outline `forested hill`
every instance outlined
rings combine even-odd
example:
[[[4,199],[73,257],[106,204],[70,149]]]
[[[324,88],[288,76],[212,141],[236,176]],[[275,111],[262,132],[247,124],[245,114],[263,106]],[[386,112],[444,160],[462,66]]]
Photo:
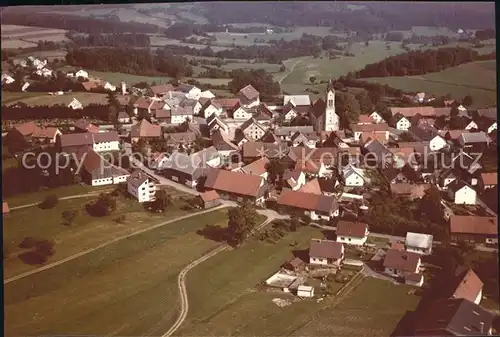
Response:
[[[366,67],[354,73],[355,78],[381,77],[396,76],[404,76],[421,75],[433,72],[437,72],[442,70],[462,64],[475,61],[496,59],[496,52],[485,55],[480,55],[476,50],[458,47],[454,48],[444,48],[422,51],[414,51],[407,53],[389,57],[379,62],[367,65]]]

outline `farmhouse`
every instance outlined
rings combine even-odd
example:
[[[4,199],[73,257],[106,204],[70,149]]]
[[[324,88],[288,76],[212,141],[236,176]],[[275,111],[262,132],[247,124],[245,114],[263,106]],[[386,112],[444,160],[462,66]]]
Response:
[[[369,232],[367,223],[344,221],[342,220],[337,223],[336,237],[336,241],[342,243],[353,245],[364,245],[368,237]]]
[[[247,120],[253,117],[253,112],[249,109],[246,107],[242,106],[242,104],[238,102],[230,111],[229,116],[233,119],[241,121],[242,120]]]
[[[497,217],[471,216],[451,215],[449,221],[450,237],[452,241],[470,241],[478,243],[498,243],[498,238]]]
[[[464,299],[472,302],[478,304],[481,302],[482,296],[483,283],[474,271],[467,267],[461,266],[456,269],[454,276],[455,276],[450,282],[450,292],[448,297],[455,299]]]
[[[456,204],[473,205],[477,204],[477,191],[468,184],[463,181],[456,180],[449,184],[448,193],[449,198]]]
[[[62,135],[62,133],[58,128],[52,127],[42,127],[35,129],[31,136],[33,140],[36,140],[41,143],[55,143],[58,135]]]
[[[304,173],[300,170],[286,170],[283,175],[282,179],[286,182],[287,186],[294,191],[299,190],[306,182],[306,177]]]
[[[491,173],[481,173],[480,179],[480,183],[482,187],[483,190],[486,190],[492,188],[496,188],[497,186],[497,172],[493,172]]]
[[[246,108],[251,108],[256,106],[260,104],[260,96],[259,92],[250,84],[239,90],[238,95],[239,98],[242,106]]]
[[[277,201],[277,204],[287,209],[293,209],[301,211],[307,216],[308,216],[313,220],[318,220],[323,219],[328,221],[339,215],[339,209],[338,204],[335,198],[331,196],[319,195],[286,189],[284,189],[281,193]]]
[[[222,111],[222,106],[215,101],[210,100],[206,100],[202,106],[201,107],[200,111],[200,115],[205,118],[207,118],[213,114],[217,116],[221,115]],[[199,100],[202,101],[202,99]]]
[[[77,153],[78,160],[82,160],[83,166],[82,177],[85,182],[92,186],[99,186],[113,184],[118,184],[127,181],[127,179],[130,175],[130,173],[124,169],[111,164],[95,151],[84,148]],[[85,133],[80,135],[86,135]]]
[[[160,98],[162,97],[170,92],[175,90],[175,87],[171,84],[163,84],[161,85],[151,86],[150,89],[154,97],[155,96]]]
[[[264,135],[267,129],[267,127],[260,123],[252,117],[240,126],[240,129],[243,134],[248,140],[252,140],[255,141],[261,139]]]
[[[99,131],[99,127],[89,122],[84,119],[80,119],[73,123],[74,131],[77,132],[85,132],[98,133]]]
[[[350,187],[363,186],[368,180],[368,179],[364,170],[359,168],[354,167],[354,166],[350,164],[348,165],[342,169],[342,176],[346,187]]]
[[[482,131],[478,132],[464,132],[458,140],[460,145],[463,147],[464,151],[469,152],[483,152],[489,144],[490,144],[491,140],[485,132]]]
[[[344,248],[343,244],[330,240],[311,239],[310,243],[309,254],[309,264],[314,265],[329,266],[340,267],[344,258]]]
[[[176,91],[182,92],[185,96],[187,98],[193,100],[198,100],[201,96],[201,90],[195,86],[194,85],[186,84],[181,84],[177,86]]]
[[[241,172],[242,172],[246,174],[250,174],[259,176],[267,180],[268,179],[268,175],[267,166],[269,163],[269,159],[265,157],[263,157],[241,168]]]
[[[318,177],[324,177],[330,174],[326,168],[324,163],[320,161],[308,160],[304,160],[300,159],[296,161],[295,170],[299,170],[311,176]]]
[[[222,157],[229,157],[233,154],[237,153],[239,149],[239,148],[228,139],[225,133],[221,132],[220,130],[216,130],[211,134],[211,138],[212,142],[213,145]]]
[[[132,143],[136,142],[140,139],[146,139],[159,138],[162,136],[161,131],[161,127],[158,125],[154,125],[149,122],[145,119],[142,119],[141,121],[133,125],[132,125],[130,133]]]
[[[303,146],[311,148],[316,148],[316,144],[318,140],[318,137],[316,133],[303,133],[299,131],[298,131],[293,134],[291,138],[292,146],[296,147],[299,146]]]
[[[139,203],[155,201],[156,188],[155,183],[151,180],[149,176],[140,170],[136,170],[128,177],[127,182],[127,189],[129,193],[137,199]]]
[[[465,299],[442,299],[436,301],[425,307],[425,310],[421,310],[417,311],[414,332],[414,336],[483,336],[492,334],[492,326],[495,315],[489,311],[474,303]]]
[[[313,127],[311,126],[284,126],[282,127],[278,127],[274,130],[274,134],[280,138],[282,140],[289,141],[292,139],[293,135],[299,132],[303,134],[311,134],[315,133]]]
[[[244,173],[228,171],[220,169],[208,169],[204,186],[207,189],[212,189],[217,191],[222,197],[237,201],[248,200],[257,204],[263,203],[267,197],[268,187],[264,178],[254,175],[249,175]]]
[[[174,152],[168,159],[160,169],[162,175],[169,179],[180,183],[192,188],[196,187],[200,178],[204,175],[203,163],[200,157],[193,155],[190,156],[184,153]]]
[[[438,132],[434,127],[426,125],[420,125],[418,126],[411,126],[408,131],[412,134],[414,138],[422,142],[429,142],[429,147],[431,151],[439,151],[447,146],[447,142]]]
[[[68,105],[68,107],[74,110],[84,109],[83,108],[83,106],[81,102],[80,102],[75,98],[73,98],[71,102]]]
[[[426,255],[430,255],[432,251],[433,236],[429,234],[426,234],[409,232],[406,235],[405,245],[406,251],[419,254]]]
[[[122,124],[126,124],[130,123],[131,119],[130,117],[125,111],[121,110],[118,114],[118,122]]]
[[[207,123],[210,133],[212,133],[218,130],[222,131],[226,134],[228,134],[229,130],[229,129],[228,125],[221,120],[216,114],[212,114],[206,119]]]
[[[98,152],[120,151],[120,146],[119,137],[117,131],[108,131],[110,132],[94,133],[85,133],[61,134],[58,138],[58,146],[61,152],[66,153],[74,153],[78,151],[83,147],[91,147],[93,151]]]
[[[410,119],[404,116],[399,113],[398,113],[394,116],[393,117],[392,122],[393,124],[397,130],[408,131],[411,125],[411,123]]]
[[[385,123],[385,121],[382,116],[378,113],[374,111],[374,112],[370,114],[370,117],[377,123]]]

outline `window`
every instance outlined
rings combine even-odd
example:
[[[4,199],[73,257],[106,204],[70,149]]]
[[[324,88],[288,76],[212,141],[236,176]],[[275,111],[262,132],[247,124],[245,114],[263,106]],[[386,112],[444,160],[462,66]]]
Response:
[[[351,240],[351,238],[348,238],[349,243]]]

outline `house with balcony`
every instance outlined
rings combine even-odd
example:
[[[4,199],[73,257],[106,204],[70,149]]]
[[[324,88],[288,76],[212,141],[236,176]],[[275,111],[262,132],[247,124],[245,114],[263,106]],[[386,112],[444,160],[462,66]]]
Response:
[[[147,174],[140,170],[136,170],[128,177],[127,182],[127,189],[129,193],[137,199],[139,203],[147,202],[151,202],[155,200],[156,190],[157,192],[156,186],[154,182]]]

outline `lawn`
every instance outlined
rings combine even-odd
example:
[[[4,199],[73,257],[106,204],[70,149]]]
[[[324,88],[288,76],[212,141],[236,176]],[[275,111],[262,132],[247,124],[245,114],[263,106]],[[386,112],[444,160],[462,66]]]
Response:
[[[109,82],[115,85],[119,85],[123,80],[128,86],[136,84],[140,82],[147,82],[152,85],[152,82],[156,82],[157,85],[162,84],[168,83],[172,79],[171,77],[155,76],[144,76],[127,74],[123,73],[107,72],[89,71],[89,75]]]
[[[57,29],[52,29],[48,28],[27,26],[7,25],[1,25],[2,48],[13,48],[4,44],[11,40],[15,41],[17,40],[21,40],[34,43],[36,44],[39,40],[58,42],[68,40],[65,36],[65,30]]]
[[[2,91],[2,105],[7,103],[16,102],[24,99],[41,96],[46,95],[48,94],[44,92],[16,92]]]
[[[48,95],[47,93],[40,95],[40,93],[36,93],[36,96],[30,94],[34,93],[29,93],[21,98],[9,100],[9,106],[18,102],[23,102],[30,106],[41,106],[46,105],[51,106],[59,104],[63,104],[67,106],[71,101],[75,98],[85,106],[93,103],[107,105],[107,94],[102,93],[80,92],[73,92],[71,93],[66,93],[65,95],[57,96]]]
[[[43,210],[36,206],[12,211],[9,215],[4,217],[3,230],[4,245],[8,250],[9,258],[4,260],[4,274],[6,279],[41,266],[25,263],[17,255],[26,251],[18,247],[19,243],[26,237],[33,237],[39,239],[53,240],[55,244],[55,254],[49,258],[48,263],[60,260],[77,253],[97,246],[110,240],[188,213],[177,206],[173,206],[163,214],[154,214],[144,211],[143,206],[134,199],[121,196],[118,202],[118,209],[109,216],[103,217],[92,217],[85,210],[85,204],[97,199],[97,195],[92,197],[66,200],[61,200],[54,208]],[[68,210],[76,210],[78,214],[72,225],[63,225],[62,212]],[[114,220],[117,216],[122,214],[126,216],[125,224],[118,224]]]
[[[177,276],[184,267],[218,245],[215,241],[208,240],[197,234],[196,230],[207,224],[218,224],[224,226],[227,221],[227,210],[219,210],[196,217],[189,218],[130,238],[58,266],[8,284],[4,288],[5,336],[38,335],[106,335],[141,336],[160,322],[165,327],[169,327],[177,317],[179,308],[178,301]],[[200,283],[205,283],[206,278],[202,278]]]
[[[407,91],[423,91],[437,95],[442,95],[451,94],[454,99],[461,99],[466,95],[471,95],[474,103],[473,107],[484,107],[496,105],[497,96],[496,93],[496,60],[467,63],[456,67],[446,69],[440,72],[426,74],[417,76],[399,77],[369,78],[364,80],[385,84]]]

